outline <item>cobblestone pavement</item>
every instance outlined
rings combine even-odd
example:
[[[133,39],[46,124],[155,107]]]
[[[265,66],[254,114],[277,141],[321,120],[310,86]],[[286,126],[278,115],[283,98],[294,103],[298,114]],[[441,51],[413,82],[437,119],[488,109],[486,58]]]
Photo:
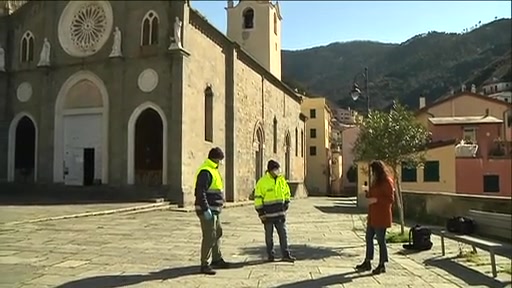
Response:
[[[39,288],[52,287],[66,288],[159,287],[384,287],[394,286],[399,287],[507,287],[505,280],[510,280],[510,274],[500,273],[498,279],[492,279],[487,271],[489,267],[475,260],[472,269],[467,269],[467,263],[440,258],[439,238],[434,238],[434,247],[431,251],[410,255],[399,254],[401,244],[390,245],[390,261],[387,274],[372,276],[367,273],[355,273],[352,267],[362,260],[364,253],[362,215],[355,213],[343,200],[320,198],[312,198],[293,201],[288,218],[289,235],[292,251],[299,260],[295,263],[261,263],[264,250],[263,228],[251,206],[226,209],[222,215],[224,233],[222,250],[226,260],[238,263],[234,269],[220,270],[216,276],[197,275],[200,237],[199,222],[193,213],[158,211],[143,213],[130,213],[25,224],[13,226],[0,225],[0,288],[35,287]],[[459,248],[456,243],[447,242],[448,255],[457,253]],[[511,261],[499,258],[500,266]],[[482,251],[482,260],[489,255]],[[428,265],[423,262],[430,258]]]

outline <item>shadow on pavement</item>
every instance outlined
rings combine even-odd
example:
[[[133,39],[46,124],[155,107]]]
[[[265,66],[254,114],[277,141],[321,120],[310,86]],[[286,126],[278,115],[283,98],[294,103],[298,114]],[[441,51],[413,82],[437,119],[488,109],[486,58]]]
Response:
[[[315,208],[324,213],[331,214],[350,214],[357,215],[366,214],[368,210],[364,209],[358,208],[354,202],[350,200],[344,201],[339,201],[339,200],[331,206],[315,206]]]
[[[332,275],[316,279],[306,280],[275,286],[272,288],[319,288],[326,287],[332,285],[348,283],[354,279],[371,276],[371,273],[361,274],[357,272],[355,270],[354,272],[350,272],[334,275]]]
[[[305,245],[290,245],[289,249],[292,255],[297,258],[297,261],[306,260],[316,260],[328,258],[338,256],[343,256],[348,257],[357,256],[357,254],[346,252],[337,252],[332,248],[324,247],[320,247]],[[261,258],[266,259],[267,255],[265,246],[247,247],[241,248],[241,252],[243,255],[258,256],[263,257]],[[275,249],[276,251],[276,257],[280,257],[279,249],[279,245],[276,245]],[[343,248],[340,249],[343,250]]]
[[[177,278],[199,274],[200,266],[185,266],[183,267],[169,268],[154,272],[150,272],[146,274],[134,274],[112,275],[95,276],[87,278],[71,281],[58,286],[55,288],[108,288],[125,287],[151,281],[160,280],[176,279]],[[255,265],[263,264],[264,260],[258,260],[252,261],[234,263],[230,269],[235,269]]]
[[[431,266],[442,269],[454,276],[460,279],[470,286],[480,286],[501,288],[504,287],[510,287],[511,281],[503,282],[500,281],[480,272],[476,271],[457,262],[452,259],[454,258],[438,258],[436,259],[428,259],[424,261],[425,265]]]

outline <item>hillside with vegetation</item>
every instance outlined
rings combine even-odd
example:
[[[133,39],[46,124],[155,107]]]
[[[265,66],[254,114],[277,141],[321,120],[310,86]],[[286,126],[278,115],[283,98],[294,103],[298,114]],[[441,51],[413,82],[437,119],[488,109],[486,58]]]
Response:
[[[400,44],[390,44],[366,41],[357,41],[342,43],[333,43],[326,46],[294,51],[283,51],[283,80],[290,86],[311,95],[323,96],[343,107],[350,107],[364,109],[365,101],[354,103],[349,94],[355,75],[362,72],[365,66],[369,68],[369,89],[373,108],[382,108],[390,104],[393,99],[399,99],[402,103],[417,108],[419,95],[425,96],[428,103],[448,93],[451,89],[456,90],[463,84],[470,88],[472,83],[479,87],[486,81],[495,78],[512,81],[511,61],[512,33],[512,19],[499,19],[487,24],[477,25],[467,32],[457,33],[430,32],[418,35]],[[363,79],[358,77],[359,86],[363,86]]]

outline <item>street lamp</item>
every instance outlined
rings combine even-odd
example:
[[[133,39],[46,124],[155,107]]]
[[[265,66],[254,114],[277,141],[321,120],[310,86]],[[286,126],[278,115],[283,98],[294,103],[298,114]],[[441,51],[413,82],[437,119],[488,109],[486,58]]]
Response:
[[[354,77],[351,92],[350,90],[350,95],[354,101],[357,101],[360,97],[365,98],[366,98],[367,102],[367,118],[370,112],[370,98],[368,86],[368,67],[365,67],[363,72],[356,74]],[[361,76],[364,78],[364,91],[361,90],[357,82],[357,78]],[[371,183],[371,180],[370,163],[368,163],[368,183]],[[360,204],[359,201],[359,194],[358,192],[356,199],[356,204],[358,208]]]
[[[370,109],[370,98],[368,86],[368,69],[369,68],[365,67],[363,72],[356,74],[354,78],[352,88],[350,92],[350,95],[354,101],[356,101],[361,97],[366,98],[367,102],[367,112],[369,115]],[[364,91],[361,90],[357,82],[357,78],[361,76],[364,78]]]

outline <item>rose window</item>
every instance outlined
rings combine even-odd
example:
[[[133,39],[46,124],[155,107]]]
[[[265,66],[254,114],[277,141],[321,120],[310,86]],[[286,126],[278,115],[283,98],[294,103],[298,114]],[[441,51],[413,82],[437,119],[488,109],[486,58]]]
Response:
[[[81,7],[73,16],[70,27],[70,34],[72,42],[79,49],[87,51],[94,49],[106,33],[108,26],[106,13],[102,7],[92,2]]]

